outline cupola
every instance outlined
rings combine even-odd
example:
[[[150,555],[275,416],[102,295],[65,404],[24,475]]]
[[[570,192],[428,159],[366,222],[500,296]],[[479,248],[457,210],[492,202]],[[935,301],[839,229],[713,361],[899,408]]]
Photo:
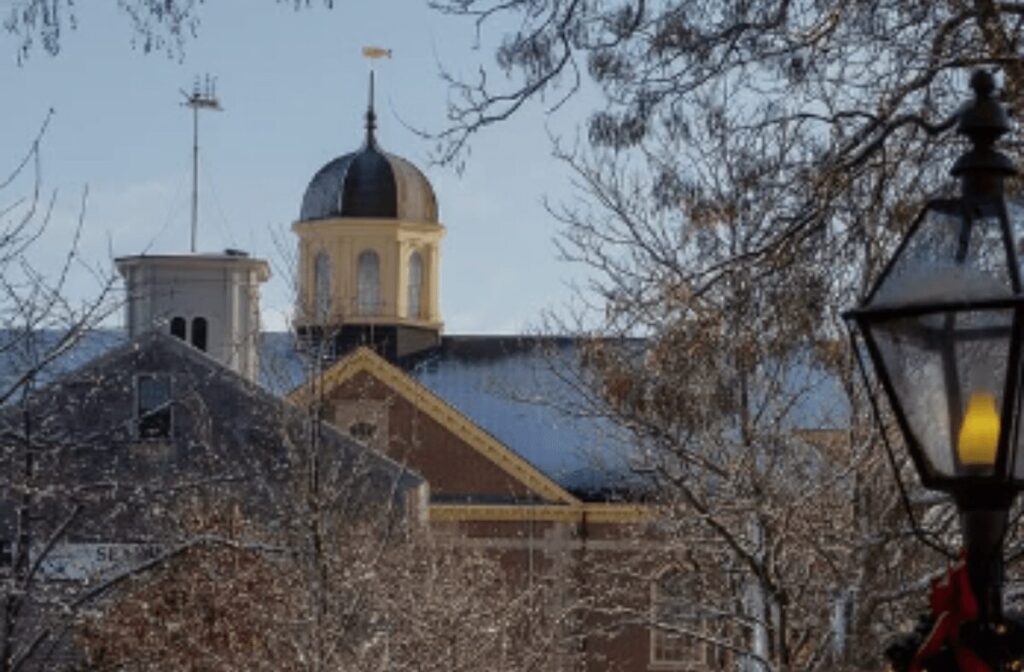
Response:
[[[371,71],[369,103],[366,114],[365,137],[361,147],[327,162],[310,180],[302,200],[299,220],[292,226],[299,238],[299,294],[295,319],[298,330],[319,344],[329,344],[331,353],[339,354],[357,345],[371,345],[388,358],[395,359],[433,347],[438,341],[442,325],[438,303],[440,243],[445,231],[438,219],[438,206],[432,186],[422,172],[409,161],[383,150],[378,141],[374,97],[374,79]]]

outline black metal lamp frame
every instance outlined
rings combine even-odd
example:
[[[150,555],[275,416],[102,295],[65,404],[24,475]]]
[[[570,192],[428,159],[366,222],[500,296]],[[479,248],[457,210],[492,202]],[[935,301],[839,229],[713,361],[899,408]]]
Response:
[[[1024,483],[1014,483],[1012,478],[1019,427],[1017,420],[1021,399],[1021,347],[1024,336],[1024,296],[1019,268],[1019,260],[1004,201],[1000,198],[978,198],[966,194],[963,198],[931,201],[920,213],[863,304],[867,305],[891,273],[896,261],[929,213],[959,211],[962,218],[964,238],[969,237],[975,216],[996,213],[1002,232],[1008,263],[1008,273],[1013,296],[982,301],[940,301],[901,306],[861,307],[846,312],[844,316],[856,324],[866,346],[880,383],[890,400],[890,404],[922,483],[926,488],[950,492],[961,509],[1008,508],[1014,497]],[[910,424],[871,328],[879,323],[930,314],[998,311],[1013,310],[1009,338],[1008,361],[1000,420],[1000,430],[993,475],[943,475],[935,472],[929,465],[926,454]]]
[[[960,113],[958,129],[973,145],[955,164],[951,173],[961,179],[961,198],[930,201],[908,231],[865,300],[843,316],[857,327],[914,463],[924,487],[950,492],[960,512],[971,585],[980,604],[979,623],[985,627],[996,626],[1003,629],[1002,598],[1003,571],[1002,551],[1009,507],[1024,484],[1024,480],[1014,477],[1016,452],[1021,430],[1022,382],[1021,351],[1024,338],[1024,298],[1016,240],[1003,194],[1003,180],[1017,173],[1009,159],[993,147],[996,140],[1010,129],[1005,110],[992,94],[996,85],[991,75],[979,70],[970,81],[976,97]],[[955,315],[988,311],[1012,311],[1009,333],[1008,351],[994,468],[985,475],[962,469],[954,450],[952,475],[942,474],[933,469],[912,427],[872,329],[885,322],[933,314]],[[903,305],[872,306],[872,300],[888,278],[914,236],[932,212],[956,216],[961,227],[955,260],[961,262],[966,257],[973,227],[979,219],[998,220],[1010,294],[991,299],[919,302]],[[959,382],[945,392],[951,406],[960,402]],[[996,327],[979,336],[1005,335],[1007,327]],[[954,353],[942,351],[942,356],[952,360]]]

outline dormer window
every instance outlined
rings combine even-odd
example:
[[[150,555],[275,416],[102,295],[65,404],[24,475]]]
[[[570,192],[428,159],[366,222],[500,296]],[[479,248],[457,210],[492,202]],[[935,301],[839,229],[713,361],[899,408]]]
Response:
[[[136,377],[136,427],[138,439],[153,439],[170,438],[172,434],[172,418],[171,379],[169,375],[163,374],[144,374]]]

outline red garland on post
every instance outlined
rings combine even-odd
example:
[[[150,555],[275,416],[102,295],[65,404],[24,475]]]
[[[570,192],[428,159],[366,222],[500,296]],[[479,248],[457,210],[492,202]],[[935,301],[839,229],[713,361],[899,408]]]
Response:
[[[927,660],[943,652],[944,646],[953,654],[960,672],[991,672],[991,668],[961,640],[961,629],[964,624],[976,621],[979,615],[978,601],[972,590],[965,556],[962,552],[960,560],[948,569],[945,576],[932,582],[929,598],[930,607],[935,621],[930,633],[918,649],[909,667],[909,672],[920,672],[927,667]]]
[[[1024,668],[1024,622],[1019,615],[1004,616],[998,624],[984,621],[980,602],[972,586],[966,553],[961,552],[961,558],[948,569],[944,576],[932,582],[929,594],[930,613],[921,616],[913,633],[896,639],[886,648],[885,655],[893,672],[1017,672]]]

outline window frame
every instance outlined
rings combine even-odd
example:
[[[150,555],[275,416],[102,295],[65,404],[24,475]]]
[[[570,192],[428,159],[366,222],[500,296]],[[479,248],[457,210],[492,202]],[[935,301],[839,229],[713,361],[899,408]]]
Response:
[[[347,432],[349,437],[362,445],[369,445],[375,438],[377,434],[378,428],[377,424],[363,420],[356,420],[349,425]]]
[[[156,372],[141,372],[136,374],[134,378],[133,411],[133,435],[135,439],[142,441],[166,441],[174,438],[174,376],[168,373]],[[153,409],[143,412],[142,405],[142,382],[145,379],[165,380],[167,385],[167,400]],[[157,414],[167,411],[166,434],[150,434],[143,431],[143,422]]]
[[[171,318],[169,325],[169,331],[172,336],[186,342],[188,341],[188,321],[184,316],[178,315]],[[180,327],[180,333],[175,333],[178,331],[177,327]]]
[[[209,321],[206,317],[200,316],[196,316],[192,318],[190,328],[191,333],[189,342],[194,347],[202,352],[208,352],[209,340]],[[198,343],[200,334],[202,338],[202,343]]]
[[[313,300],[314,318],[323,319],[329,315],[331,309],[333,264],[331,257],[325,249],[320,249],[314,257],[313,282]]]
[[[381,261],[379,253],[375,249],[367,248],[358,253],[356,267],[356,313],[361,316],[372,316],[379,315],[382,309],[381,292]],[[373,272],[372,285],[366,276],[370,273],[371,267]],[[367,269],[364,273],[364,259]],[[373,260],[372,266],[368,264],[371,259]]]
[[[651,627],[649,633],[649,667],[653,670],[687,670],[706,669],[708,654],[708,643],[700,638],[707,633],[706,620],[693,614],[693,634],[674,632],[656,626],[663,621],[658,611],[667,600],[660,595],[662,582],[673,575],[683,575],[684,571],[678,567],[668,567],[659,572],[651,583],[650,592],[651,603],[650,608]],[[665,656],[664,652],[671,648],[678,648],[685,653],[676,657]]]
[[[419,250],[413,250],[408,257],[407,297],[406,312],[407,317],[411,319],[422,319],[424,276],[424,270],[423,257]],[[414,268],[416,269],[415,282],[414,284]]]

